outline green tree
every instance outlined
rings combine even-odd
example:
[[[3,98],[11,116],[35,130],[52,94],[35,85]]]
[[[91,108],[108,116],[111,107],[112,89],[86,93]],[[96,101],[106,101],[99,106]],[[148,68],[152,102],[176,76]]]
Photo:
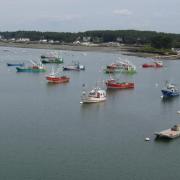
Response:
[[[153,37],[151,40],[151,46],[155,48],[162,49],[169,49],[173,47],[173,38],[167,35],[160,35]]]

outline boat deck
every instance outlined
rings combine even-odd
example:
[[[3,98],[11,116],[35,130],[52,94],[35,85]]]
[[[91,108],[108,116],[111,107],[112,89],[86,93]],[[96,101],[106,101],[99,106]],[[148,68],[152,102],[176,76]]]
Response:
[[[156,134],[158,138],[168,138],[173,139],[180,136],[180,130],[172,130],[172,128],[171,128],[169,129],[168,129],[158,132],[155,133],[155,136]]]

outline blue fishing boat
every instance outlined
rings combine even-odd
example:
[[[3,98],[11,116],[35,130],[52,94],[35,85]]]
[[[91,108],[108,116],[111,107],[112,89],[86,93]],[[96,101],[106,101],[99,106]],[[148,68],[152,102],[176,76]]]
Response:
[[[20,66],[20,67],[24,66],[24,63],[7,63],[7,66],[18,66],[16,67]]]
[[[178,90],[174,84],[166,83],[166,87],[163,89],[161,91],[163,95],[163,97],[172,97],[179,96],[180,95],[180,91]]]

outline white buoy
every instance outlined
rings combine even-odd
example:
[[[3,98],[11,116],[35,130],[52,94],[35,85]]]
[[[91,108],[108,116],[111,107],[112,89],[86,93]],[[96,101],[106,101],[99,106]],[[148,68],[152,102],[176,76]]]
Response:
[[[160,97],[163,98],[163,95]]]
[[[147,137],[146,136],[145,141],[150,141],[150,139],[151,138]]]
[[[80,102],[80,104],[83,104],[83,102]]]

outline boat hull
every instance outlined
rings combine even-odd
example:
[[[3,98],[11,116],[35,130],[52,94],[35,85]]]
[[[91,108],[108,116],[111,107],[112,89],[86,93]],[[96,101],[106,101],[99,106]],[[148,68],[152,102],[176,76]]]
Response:
[[[106,85],[108,89],[133,89],[134,87],[134,83],[120,83],[106,82]]]
[[[20,66],[20,67],[24,66],[24,63],[16,63],[18,64],[11,63],[7,63],[7,66]]]
[[[38,69],[28,68],[24,68],[16,67],[17,72],[24,72],[37,73],[46,72],[46,69]]]
[[[155,63],[156,64],[143,64],[142,67],[145,68],[159,68],[163,67],[163,65]]]
[[[157,67],[153,64],[143,64],[142,67],[145,68],[152,68]]]
[[[65,62],[62,60],[42,60],[41,62],[44,64],[61,64]]]
[[[65,83],[69,82],[70,78],[66,77],[67,76],[57,77],[51,77],[47,76],[46,78],[49,84],[50,83]]]
[[[106,101],[106,97],[101,98],[87,97],[86,98],[82,98],[82,103],[87,103],[85,104],[92,103],[97,103],[101,102]]]
[[[163,97],[172,97],[179,96],[180,94],[180,92],[173,92],[166,90],[161,90],[161,91],[163,95]]]
[[[63,67],[63,71],[72,71],[70,70],[75,71],[80,71],[80,69],[76,67]]]

